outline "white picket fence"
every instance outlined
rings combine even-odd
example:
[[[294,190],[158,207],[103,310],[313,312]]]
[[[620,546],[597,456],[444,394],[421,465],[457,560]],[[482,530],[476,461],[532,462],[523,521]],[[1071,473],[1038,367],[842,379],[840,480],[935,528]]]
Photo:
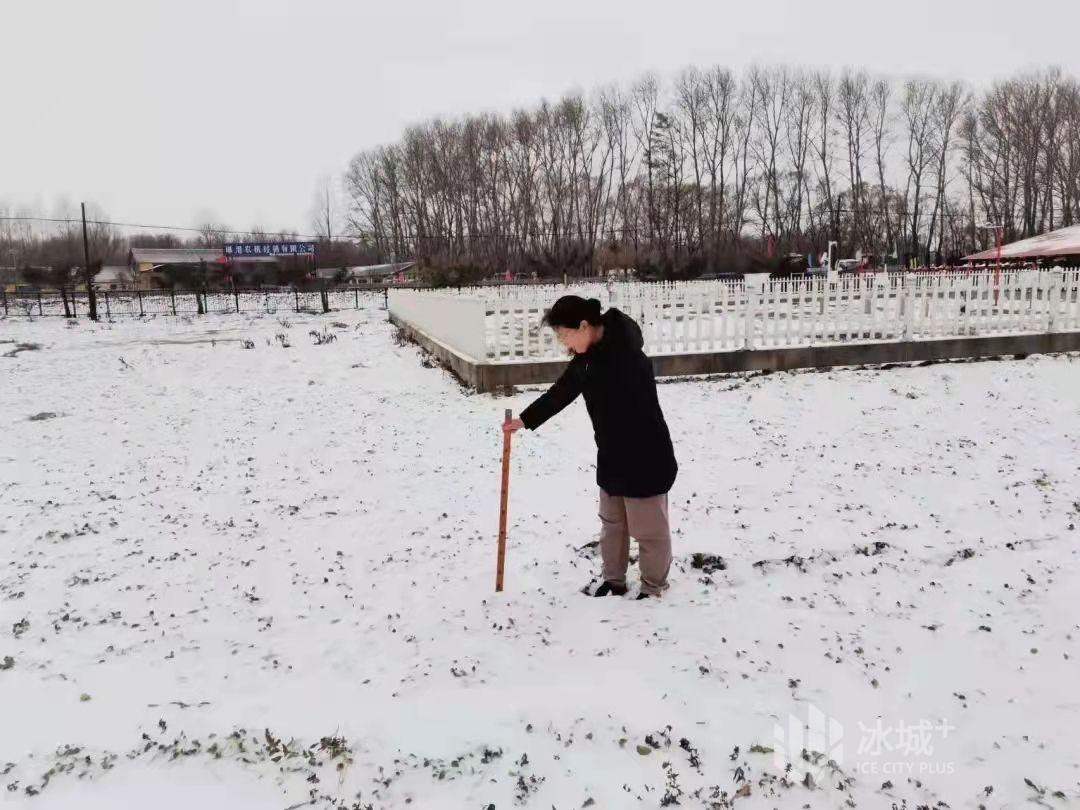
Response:
[[[541,287],[508,286],[439,292],[395,290],[390,292],[390,310],[414,326],[472,357],[482,357],[488,362],[521,362],[566,356],[552,331],[541,324],[544,311],[560,296],[568,293],[597,298],[606,306],[615,306],[634,318],[642,328],[647,354],[656,355],[822,345],[838,343],[894,341],[1080,330],[1080,268],[996,272],[992,270],[869,274],[828,278],[772,279],[750,276],[740,281],[700,281],[659,284],[620,282]]]

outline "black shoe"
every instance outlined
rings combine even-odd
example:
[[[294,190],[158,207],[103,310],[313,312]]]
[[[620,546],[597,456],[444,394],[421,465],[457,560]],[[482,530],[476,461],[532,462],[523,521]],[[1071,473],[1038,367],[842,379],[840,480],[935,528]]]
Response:
[[[601,597],[611,595],[622,596],[626,594],[628,590],[627,586],[623,585],[618,585],[605,581],[591,594],[595,597]]]
[[[646,599],[650,599],[652,595],[647,593],[642,592],[636,597],[635,601],[645,600]]]

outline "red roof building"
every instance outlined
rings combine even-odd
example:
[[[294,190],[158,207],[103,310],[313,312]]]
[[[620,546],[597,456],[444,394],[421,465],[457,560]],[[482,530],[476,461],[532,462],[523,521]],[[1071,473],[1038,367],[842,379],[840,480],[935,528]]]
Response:
[[[1005,262],[1042,259],[1047,260],[1059,259],[1063,261],[1069,257],[1080,258],[1080,225],[1062,228],[1048,233],[1017,241],[1001,247],[1000,259]],[[998,258],[997,247],[964,257],[966,262],[993,262]]]

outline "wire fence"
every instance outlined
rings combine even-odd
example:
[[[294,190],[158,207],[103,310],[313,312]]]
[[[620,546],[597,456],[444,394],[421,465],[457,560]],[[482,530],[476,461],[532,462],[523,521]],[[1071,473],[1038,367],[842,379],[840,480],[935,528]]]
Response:
[[[304,290],[279,288],[225,291],[169,290],[99,290],[96,295],[99,318],[174,316],[247,313],[306,312],[317,313],[386,305],[386,289],[367,289],[351,287]],[[0,291],[0,314],[6,317],[85,317],[89,315],[90,307],[87,293],[83,290],[72,292],[29,292],[11,293]]]

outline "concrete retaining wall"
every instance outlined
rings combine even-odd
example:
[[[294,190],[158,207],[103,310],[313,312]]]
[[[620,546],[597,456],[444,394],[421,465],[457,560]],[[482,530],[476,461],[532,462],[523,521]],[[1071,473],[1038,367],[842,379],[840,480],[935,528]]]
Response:
[[[842,366],[874,365],[1014,355],[1047,354],[1080,351],[1080,332],[1056,333],[893,342],[862,343],[720,352],[660,355],[651,358],[657,377],[715,374],[768,370],[774,371]],[[401,327],[409,337],[434,355],[466,383],[482,393],[513,385],[542,384],[552,382],[562,373],[567,361],[533,361],[518,363],[475,363],[458,355],[446,345],[392,316],[391,321]]]

